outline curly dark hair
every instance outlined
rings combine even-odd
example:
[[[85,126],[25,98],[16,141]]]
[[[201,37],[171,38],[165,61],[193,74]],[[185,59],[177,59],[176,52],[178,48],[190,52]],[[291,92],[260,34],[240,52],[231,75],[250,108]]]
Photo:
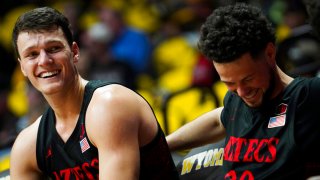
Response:
[[[215,9],[211,15],[207,18],[205,23],[201,27],[200,34],[200,38],[198,43],[198,47],[201,52],[211,60],[220,63],[233,61],[234,59],[238,58],[245,53],[249,52],[253,58],[258,56],[260,53],[266,46],[270,42],[275,43],[275,31],[273,26],[259,8],[243,3],[238,3],[234,5],[223,6]]]
[[[20,16],[17,20],[13,29],[12,36],[12,42],[14,50],[17,56],[19,57],[18,49],[17,48],[17,41],[18,35],[22,32],[38,32],[55,30],[59,28],[59,26],[62,30],[66,38],[69,45],[71,46],[73,41],[73,36],[71,28],[71,24],[70,24],[68,19],[61,13],[55,9],[54,9],[50,7],[39,7],[25,13]]]

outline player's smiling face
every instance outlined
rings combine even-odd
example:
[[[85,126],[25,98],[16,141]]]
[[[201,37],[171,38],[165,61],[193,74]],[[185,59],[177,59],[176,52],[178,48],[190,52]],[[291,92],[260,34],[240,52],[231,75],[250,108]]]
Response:
[[[269,88],[273,77],[272,74],[272,69],[270,65],[264,57],[258,57],[261,59],[253,59],[249,53],[246,53],[234,61],[226,63],[214,63],[215,68],[220,76],[221,81],[225,83],[228,89],[229,90],[237,94],[248,106],[253,107],[257,107],[261,106],[266,95],[270,90]]]
[[[22,32],[20,33],[17,40],[17,45],[18,49],[20,66],[23,73],[37,89],[43,93],[48,94],[54,93],[73,79],[76,73],[76,70],[74,64],[78,61],[79,55],[79,49],[76,43],[73,44],[72,47],[69,46],[65,37],[62,30],[60,28],[50,31],[32,32],[34,31]]]

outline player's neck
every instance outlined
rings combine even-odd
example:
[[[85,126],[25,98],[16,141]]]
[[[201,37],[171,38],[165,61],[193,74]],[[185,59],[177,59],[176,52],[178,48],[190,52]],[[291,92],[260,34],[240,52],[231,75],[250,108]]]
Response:
[[[275,82],[275,90],[272,96],[272,98],[278,96],[293,80],[293,78],[284,73],[279,67],[277,67],[276,71],[275,75],[276,73]]]
[[[70,88],[63,94],[58,95],[59,97],[50,98],[49,101],[47,98],[49,104],[53,109],[55,113],[57,121],[58,120],[62,120],[62,121],[70,119],[74,119],[80,112],[82,104],[85,87],[87,81],[83,79],[79,76],[80,77],[76,79],[72,85],[73,88]]]

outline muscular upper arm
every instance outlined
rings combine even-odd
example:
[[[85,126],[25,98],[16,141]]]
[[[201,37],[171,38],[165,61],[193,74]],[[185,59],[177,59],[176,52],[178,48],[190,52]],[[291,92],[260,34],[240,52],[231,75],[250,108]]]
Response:
[[[139,167],[139,147],[138,132],[140,125],[140,116],[139,103],[135,94],[121,86],[117,85],[113,85],[96,91],[88,108],[87,115],[86,127],[90,139],[98,149],[99,153],[99,175],[101,179],[138,179]]]
[[[40,171],[37,165],[36,154],[36,146],[37,130],[39,119],[35,122],[35,123],[23,130],[18,136],[12,148],[10,156],[10,178],[14,180],[15,179],[34,180],[39,179],[43,179]]]

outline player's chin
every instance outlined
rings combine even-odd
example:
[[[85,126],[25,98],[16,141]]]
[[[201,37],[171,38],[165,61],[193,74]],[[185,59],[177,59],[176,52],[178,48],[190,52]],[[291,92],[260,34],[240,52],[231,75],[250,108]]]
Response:
[[[260,104],[262,103],[255,103],[257,102],[254,103],[250,102],[246,102],[247,105],[252,108],[256,108],[262,105]]]
[[[256,94],[250,99],[244,99],[245,103],[250,107],[255,108],[259,107],[263,104],[264,98],[264,94],[262,90],[260,89],[259,88],[256,92]]]
[[[248,100],[244,99],[244,101],[249,107],[256,108],[261,106],[263,102],[263,98],[264,97],[260,96],[254,99],[250,100]]]

